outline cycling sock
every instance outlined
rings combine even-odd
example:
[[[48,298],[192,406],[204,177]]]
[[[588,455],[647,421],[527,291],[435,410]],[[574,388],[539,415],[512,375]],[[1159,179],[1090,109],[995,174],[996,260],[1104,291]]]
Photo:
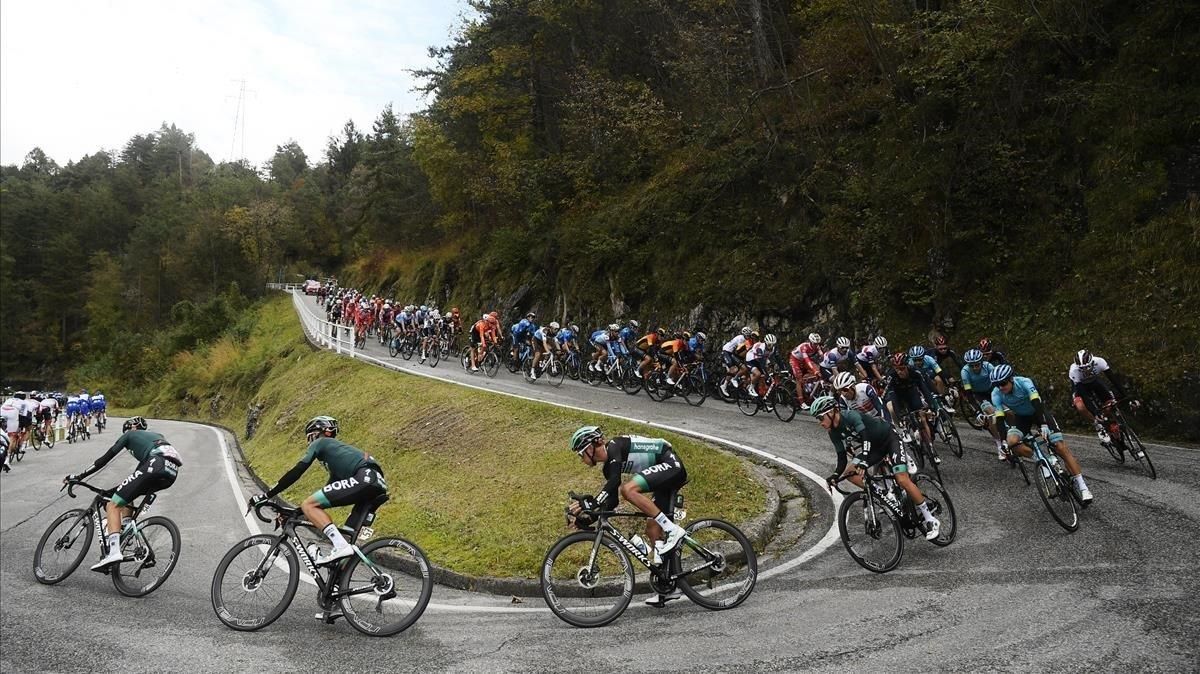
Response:
[[[664,531],[671,531],[679,528],[676,524],[669,519],[664,512],[660,511],[660,513],[656,516],[655,521]]]
[[[1086,484],[1081,473],[1077,475],[1073,476],[1074,482],[1078,489],[1082,490],[1087,488]]]
[[[120,550],[120,532],[116,533],[108,533],[108,545],[110,552]]]
[[[927,500],[916,506],[918,512],[922,515],[926,522],[930,522],[935,521],[935,519],[928,509],[928,502]]]
[[[345,548],[348,544],[344,537],[335,524],[331,523],[323,529],[323,532],[331,542],[335,550],[339,550]]]

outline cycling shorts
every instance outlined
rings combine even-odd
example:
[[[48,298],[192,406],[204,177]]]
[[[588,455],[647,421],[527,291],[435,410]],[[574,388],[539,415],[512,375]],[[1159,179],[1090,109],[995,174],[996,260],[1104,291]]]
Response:
[[[761,373],[766,373],[767,369],[767,362],[765,358],[758,358],[746,362],[747,366],[753,369],[757,369]]]
[[[29,429],[32,425],[32,414],[28,415],[18,415],[18,430],[24,430]]]
[[[981,412],[986,415],[990,416],[994,415],[995,409],[991,401],[991,397],[990,392],[980,392],[973,390],[964,392],[976,402]]]
[[[890,460],[893,474],[907,472],[907,457],[895,432],[891,432],[886,443],[874,442],[864,461],[868,468],[875,466],[886,458]]]
[[[38,413],[38,418],[43,421],[48,421],[52,420],[54,415],[51,409],[46,408],[44,409],[40,409]]]
[[[740,366],[741,364],[735,353],[728,351],[722,351],[722,363],[728,368],[735,368]]]
[[[470,341],[472,345],[478,347],[482,342],[482,336],[476,328],[472,327],[470,331]]]
[[[166,457],[157,455],[150,457],[141,463],[117,488],[112,498],[113,502],[119,506],[127,506],[138,497],[168,488],[176,481],[179,465]]]
[[[387,493],[387,486],[382,472],[377,466],[368,465],[361,468],[351,477],[331,482],[312,494],[312,498],[323,508],[336,507],[366,502]]]
[[[1090,382],[1082,383],[1072,382],[1072,393],[1074,399],[1083,401],[1087,409],[1094,415],[1098,414],[1100,404],[1115,399],[1115,395],[1109,387],[1097,377]]]
[[[916,411],[926,407],[922,393],[916,386],[905,389],[893,389],[890,393],[889,398],[893,403],[895,418],[902,418],[909,412]]]
[[[1010,423],[1007,434],[1010,437],[1014,437],[1019,440],[1031,431],[1035,422],[1035,415],[1019,415],[1009,412],[1005,417]],[[1050,412],[1046,412],[1044,416],[1050,431],[1048,438],[1051,443],[1057,443],[1063,441],[1063,435],[1057,421]]]
[[[672,514],[674,505],[672,496],[687,483],[687,474],[684,467],[676,455],[672,452],[666,452],[660,456],[660,462],[643,469],[633,476],[633,480],[641,491],[645,493],[652,493],[654,502],[659,509],[665,513]]]

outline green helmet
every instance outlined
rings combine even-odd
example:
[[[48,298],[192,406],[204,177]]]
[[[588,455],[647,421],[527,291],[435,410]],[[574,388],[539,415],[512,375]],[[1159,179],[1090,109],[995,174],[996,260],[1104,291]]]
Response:
[[[601,429],[597,426],[582,426],[574,432],[571,438],[570,447],[573,452],[579,454],[594,441],[603,435]]]
[[[810,412],[813,417],[820,417],[836,407],[836,403],[833,396],[825,395],[817,398],[813,401],[810,408]]]

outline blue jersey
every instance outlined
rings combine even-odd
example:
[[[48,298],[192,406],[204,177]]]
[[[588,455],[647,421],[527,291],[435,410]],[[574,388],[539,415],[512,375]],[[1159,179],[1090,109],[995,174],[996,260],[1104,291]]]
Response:
[[[964,390],[987,394],[993,388],[989,377],[994,368],[992,364],[987,362],[982,362],[980,372],[977,374],[972,371],[970,365],[964,365],[961,370],[960,375]]]
[[[619,341],[625,346],[629,346],[633,344],[637,341],[637,335],[634,329],[628,326],[626,326],[619,331],[618,336]]]
[[[90,405],[92,411],[98,411],[106,409],[106,402],[104,396],[99,394],[92,397]]]
[[[537,330],[538,326],[528,319],[523,319],[512,327],[512,331],[513,337],[521,338],[532,334]]]
[[[688,340],[688,348],[698,356],[702,354],[704,349],[704,343],[700,341],[697,337],[694,336]]]
[[[937,361],[926,353],[920,360],[907,359],[910,367],[923,371],[930,379],[941,372],[941,368]]]
[[[992,402],[996,409],[996,416],[1003,416],[1005,409],[1021,416],[1031,416],[1035,414],[1035,409],[1031,401],[1041,398],[1033,383],[1029,378],[1021,376],[1014,376],[1012,388],[1008,394],[1004,394],[999,387],[993,388],[991,392]]]
[[[564,346],[575,341],[577,336],[573,331],[568,328],[566,328],[559,331],[557,335],[557,340],[560,345]]]
[[[89,414],[91,410],[89,400],[80,399],[78,405],[80,415],[81,414]]]
[[[66,405],[66,410],[68,415],[74,415],[79,413],[79,402],[76,398],[75,400],[69,400]]]

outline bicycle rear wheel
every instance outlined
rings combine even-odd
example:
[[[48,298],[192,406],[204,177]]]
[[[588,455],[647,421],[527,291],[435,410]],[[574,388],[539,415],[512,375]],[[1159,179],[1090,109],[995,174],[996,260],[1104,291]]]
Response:
[[[441,357],[441,348],[439,342],[435,341],[431,346],[427,347],[428,352],[427,354],[430,367],[432,368],[436,367]]]
[[[677,579],[677,587],[695,603],[709,610],[725,610],[741,604],[753,591],[757,578],[757,557],[751,543],[736,526],[719,519],[706,519],[696,521],[686,527],[688,535],[678,548],[679,552],[673,564],[673,571],[682,575]]]
[[[48,435],[43,437],[43,442],[45,446],[49,449],[55,447],[54,430],[52,429]]]
[[[397,344],[395,339],[393,339],[388,341],[388,353],[390,358],[395,358],[400,351]]]
[[[459,363],[464,371],[469,371],[471,366],[471,347],[464,347],[459,354]]]
[[[1069,492],[1070,486],[1064,483],[1058,476],[1053,474],[1047,463],[1039,461],[1034,471],[1034,479],[1037,484],[1039,496],[1052,517],[1065,529],[1070,532],[1076,531],[1079,525],[1078,510],[1074,499]]]
[[[87,510],[82,509],[71,509],[56,518],[46,530],[39,541],[33,558],[33,571],[35,578],[39,583],[52,585],[62,581],[72,574],[82,561],[92,541],[93,531]]]
[[[628,395],[636,395],[643,387],[643,382],[642,378],[638,376],[638,370],[639,364],[630,362],[623,366],[623,370],[620,388]]]
[[[349,559],[341,576],[341,592],[356,593],[340,598],[340,604],[347,621],[357,630],[371,636],[391,636],[408,628],[420,617],[429,603],[433,587],[430,564],[422,551],[415,544],[399,538],[385,538],[372,541],[361,548],[360,554]]]
[[[178,560],[181,546],[181,538],[177,525],[166,517],[154,516],[137,523],[137,534],[130,532],[123,533],[121,543],[122,554],[127,560],[111,566],[111,576],[115,587],[123,595],[133,597],[145,596],[165,583],[175,567]]]
[[[869,502],[864,492],[855,492],[844,499],[838,511],[838,525],[841,538],[848,553],[863,568],[876,573],[884,573],[893,569],[899,564],[904,552],[902,533],[893,513],[877,501]],[[868,512],[868,503],[872,504],[872,510]]]
[[[576,627],[598,627],[608,624],[620,616],[630,603],[634,589],[635,574],[628,554],[609,533],[603,533],[597,546],[596,532],[580,531],[563,537],[550,549],[543,564],[540,578],[543,597],[551,611],[562,620]]]
[[[215,571],[211,588],[211,601],[218,618],[228,627],[240,631],[255,631],[272,623],[286,610],[293,598],[299,582],[299,565],[295,552],[282,536],[258,535],[246,538],[233,546],[222,559]],[[281,560],[287,569],[278,568]]]
[[[702,377],[695,373],[686,373],[682,385],[682,396],[688,404],[697,407],[703,404],[707,398],[707,392],[706,383]]]
[[[952,543],[956,537],[957,523],[955,511],[949,494],[939,481],[935,481],[929,475],[919,474],[915,476],[914,482],[924,495],[930,512],[940,523],[939,536],[932,541],[935,545],[946,546]]]

